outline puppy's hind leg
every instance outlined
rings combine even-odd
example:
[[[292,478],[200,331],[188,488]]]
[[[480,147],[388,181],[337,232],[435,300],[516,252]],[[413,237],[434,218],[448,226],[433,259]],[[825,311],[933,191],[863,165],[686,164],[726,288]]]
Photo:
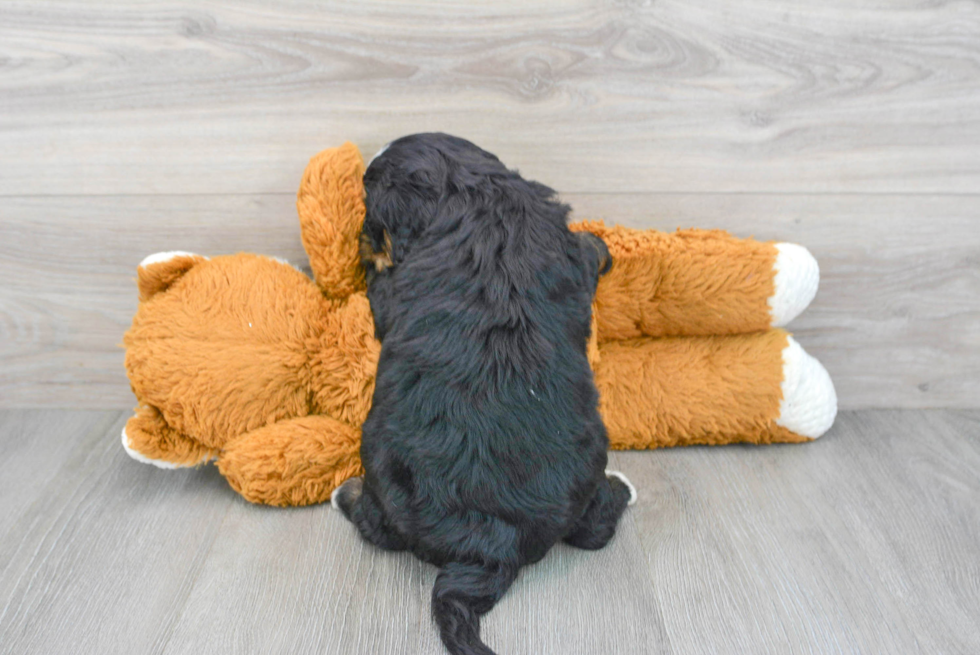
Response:
[[[395,551],[405,550],[407,545],[403,537],[394,530],[385,519],[381,506],[370,492],[366,492],[363,485],[363,478],[358,477],[347,480],[331,494],[331,507],[338,509],[354,524],[365,539],[379,548]]]
[[[605,479],[601,482],[593,499],[570,533],[564,538],[565,542],[575,547],[592,550],[602,549],[614,535],[617,523],[628,505],[633,504],[636,498],[636,491],[622,473],[607,470]]]

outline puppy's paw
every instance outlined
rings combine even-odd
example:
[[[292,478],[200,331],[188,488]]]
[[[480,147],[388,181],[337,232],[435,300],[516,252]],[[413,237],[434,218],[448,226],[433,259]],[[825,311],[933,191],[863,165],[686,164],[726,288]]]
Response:
[[[331,495],[331,507],[342,512],[345,516],[349,517],[351,508],[356,501],[361,495],[363,487],[363,477],[355,477],[347,480],[335,489]]]
[[[605,475],[609,478],[615,478],[622,482],[627,488],[629,492],[629,497],[628,506],[634,505],[637,500],[637,491],[634,486],[622,472],[610,470],[606,470]]]

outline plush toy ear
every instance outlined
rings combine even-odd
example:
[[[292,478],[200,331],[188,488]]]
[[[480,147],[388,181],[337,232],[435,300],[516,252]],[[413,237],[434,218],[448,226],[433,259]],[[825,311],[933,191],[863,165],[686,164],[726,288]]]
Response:
[[[297,207],[301,228],[301,236],[317,284],[328,297],[340,299],[367,288],[359,254],[359,240],[365,214],[363,178],[365,168],[363,159],[356,145],[348,142],[339,147],[324,150],[311,159],[304,173],[297,197]]]

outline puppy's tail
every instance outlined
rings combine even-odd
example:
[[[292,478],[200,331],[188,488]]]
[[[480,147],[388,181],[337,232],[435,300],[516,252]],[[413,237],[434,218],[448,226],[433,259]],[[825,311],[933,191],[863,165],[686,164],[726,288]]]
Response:
[[[494,655],[492,650],[481,641],[479,635],[480,617],[491,609],[512,584],[517,574],[518,566],[500,562],[492,562],[479,564],[452,562],[442,568],[435,581],[432,597],[432,611],[445,646],[452,655]]]

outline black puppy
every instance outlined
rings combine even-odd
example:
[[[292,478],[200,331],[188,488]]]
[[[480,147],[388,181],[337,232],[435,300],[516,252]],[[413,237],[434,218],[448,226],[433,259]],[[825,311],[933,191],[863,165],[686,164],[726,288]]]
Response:
[[[442,134],[419,134],[395,140],[369,164],[365,177],[367,211],[362,236],[362,253],[368,276],[368,294],[382,347],[372,408],[363,428],[361,453],[366,475],[343,484],[332,499],[367,540],[385,549],[408,550],[439,567],[431,604],[445,646],[453,654],[492,654],[479,637],[479,620],[509,588],[522,565],[539,561],[559,539],[581,548],[600,549],[613,535],[617,521],[636,493],[621,474],[606,474],[608,439],[597,409],[598,397],[586,355],[593,297],[599,276],[612,265],[605,244],[593,235],[575,235],[567,228],[568,207],[556,201],[552,190],[507,169],[496,157],[465,140]]]

